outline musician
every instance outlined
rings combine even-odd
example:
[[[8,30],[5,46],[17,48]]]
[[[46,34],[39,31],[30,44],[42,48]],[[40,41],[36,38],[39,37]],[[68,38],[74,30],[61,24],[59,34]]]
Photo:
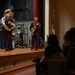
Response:
[[[3,31],[3,27],[0,19],[0,48],[3,49],[4,49],[4,38],[3,33],[4,35]]]
[[[13,49],[12,44],[12,31],[15,27],[14,20],[12,18],[12,13],[13,12],[9,11],[5,13],[5,25],[3,25],[4,29],[4,34],[5,46],[5,50],[8,51]]]
[[[10,9],[6,9],[4,12],[4,16],[1,18],[1,22],[4,26],[5,24],[5,15],[7,12],[11,12],[11,10]]]
[[[39,30],[41,26],[39,22],[38,21],[38,17],[36,17],[35,16],[34,21],[35,22],[31,23],[30,30],[32,34],[32,45],[31,50],[33,50],[34,46],[35,45],[35,50],[39,49],[38,48],[39,36]],[[35,44],[35,43],[36,43],[37,44]]]
[[[5,25],[5,16],[6,12],[9,12],[7,11],[11,12],[11,10],[10,9],[6,9],[4,12],[4,16],[1,18],[0,23],[0,38],[1,42],[0,40],[1,44],[1,48],[4,49],[5,48],[4,35],[4,30],[3,25]]]

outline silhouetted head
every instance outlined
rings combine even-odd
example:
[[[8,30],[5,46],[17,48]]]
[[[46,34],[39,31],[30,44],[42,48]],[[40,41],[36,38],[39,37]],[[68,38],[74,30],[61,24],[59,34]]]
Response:
[[[73,28],[71,28],[70,31],[70,36],[69,36],[71,41],[75,41],[75,27]]]
[[[50,36],[49,34],[48,41],[48,45],[50,45],[54,46],[59,45],[59,43],[56,35],[52,34]]]
[[[65,41],[75,41],[75,27],[73,28],[72,28],[68,31],[65,33],[64,38]]]
[[[70,39],[70,31],[67,31],[64,36],[64,40],[67,41],[71,40]]]

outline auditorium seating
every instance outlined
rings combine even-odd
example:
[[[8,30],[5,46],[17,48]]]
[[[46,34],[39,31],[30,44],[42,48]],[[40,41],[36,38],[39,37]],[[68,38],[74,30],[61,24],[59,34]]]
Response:
[[[75,47],[71,47],[69,51],[68,50],[68,54],[65,61],[63,69],[63,72],[68,73],[70,74],[68,75],[75,75]]]
[[[62,64],[62,60],[49,60],[48,63],[48,70],[42,71],[41,75],[60,75]]]
[[[62,64],[62,60],[49,60],[48,63],[48,75],[60,75]]]
[[[75,75],[75,72],[70,72],[70,75]]]
[[[64,66],[64,70],[70,70],[68,69],[72,70],[75,70],[75,47],[71,47],[66,58],[65,65]]]

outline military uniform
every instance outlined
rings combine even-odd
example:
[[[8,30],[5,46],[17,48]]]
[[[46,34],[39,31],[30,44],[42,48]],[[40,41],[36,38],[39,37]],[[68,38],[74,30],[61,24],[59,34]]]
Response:
[[[0,24],[0,48],[4,49],[5,45],[4,47],[4,36],[2,24]]]
[[[11,50],[13,49],[12,44],[12,31],[13,30],[9,31],[5,29],[4,30],[4,34],[5,38],[4,36],[5,44],[5,49],[6,51]],[[11,29],[11,24],[7,23],[11,20],[5,20],[5,25],[9,28]]]
[[[38,48],[39,38],[39,34],[40,24],[38,23],[32,23],[30,27],[30,29],[32,33],[32,46],[31,51],[35,46],[35,50],[39,49]],[[35,26],[35,30],[34,28]],[[33,31],[34,31],[34,32],[33,33]]]

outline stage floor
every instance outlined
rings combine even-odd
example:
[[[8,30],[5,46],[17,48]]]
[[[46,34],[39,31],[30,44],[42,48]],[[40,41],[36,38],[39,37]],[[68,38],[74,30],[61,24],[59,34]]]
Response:
[[[21,69],[32,65],[36,65],[35,64],[32,60],[37,57],[42,57],[44,54],[44,49],[32,50],[29,48],[15,48],[14,50],[10,51],[5,51],[4,49],[0,49],[0,75],[5,75],[5,74],[13,72],[19,69]]]
[[[38,52],[36,53],[40,52],[43,52],[45,50],[43,49],[33,50],[35,49],[31,50],[30,48],[15,48],[14,50],[10,51],[5,51],[4,49],[0,49],[0,57],[6,56],[10,56],[23,54],[34,53]]]

